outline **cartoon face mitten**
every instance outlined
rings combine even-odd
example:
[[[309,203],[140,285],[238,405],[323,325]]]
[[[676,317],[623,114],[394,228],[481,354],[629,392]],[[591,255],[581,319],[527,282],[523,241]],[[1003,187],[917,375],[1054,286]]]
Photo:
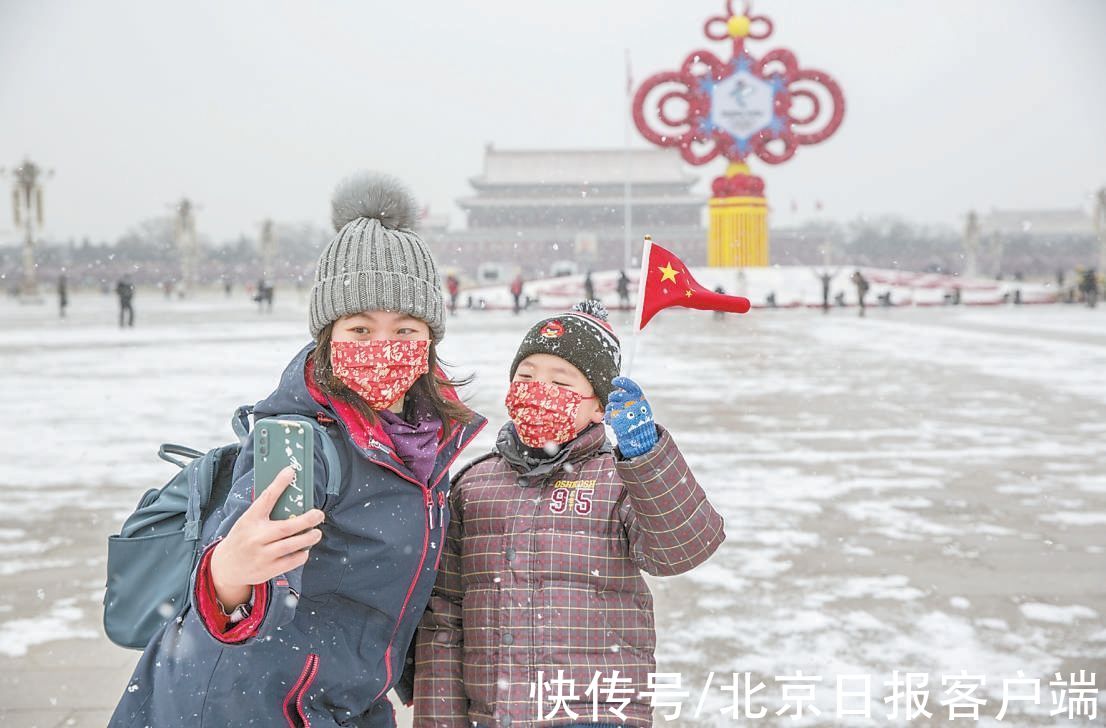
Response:
[[[649,452],[657,442],[657,432],[651,407],[644,397],[641,388],[632,380],[626,377],[616,377],[612,382],[613,390],[609,397],[605,412],[606,420],[615,432],[618,448],[624,458],[633,458]]]

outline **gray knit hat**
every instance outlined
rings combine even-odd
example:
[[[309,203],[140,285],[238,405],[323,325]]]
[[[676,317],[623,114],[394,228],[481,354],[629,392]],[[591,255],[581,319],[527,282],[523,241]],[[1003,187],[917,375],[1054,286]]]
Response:
[[[332,221],[337,233],[324,249],[319,259],[310,298],[310,331],[313,338],[329,324],[344,316],[371,310],[385,310],[405,313],[428,323],[434,343],[444,338],[444,309],[438,269],[427,245],[414,230],[417,206],[414,197],[405,185],[391,176],[365,171],[348,178],[337,186],[332,201]]]

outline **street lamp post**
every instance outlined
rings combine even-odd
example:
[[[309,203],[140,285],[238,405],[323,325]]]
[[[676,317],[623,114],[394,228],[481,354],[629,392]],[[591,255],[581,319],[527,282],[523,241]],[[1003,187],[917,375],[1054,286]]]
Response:
[[[195,278],[197,266],[198,250],[195,228],[195,206],[189,198],[183,198],[175,205],[176,213],[174,224],[175,240],[180,260],[182,279],[182,296],[192,294],[195,283]]]
[[[1000,277],[1004,275],[1002,267],[1005,247],[1005,241],[1001,234],[997,231],[992,231],[989,237],[990,245],[990,256],[992,259],[992,265],[996,278]]]
[[[979,248],[980,228],[976,211],[971,211],[968,215],[963,241],[965,256],[963,272],[963,278],[974,278],[978,273],[977,253]]]
[[[261,230],[259,244],[259,249],[261,261],[261,280],[271,284],[272,280],[275,276],[274,269],[276,246],[274,230],[274,224],[272,219],[264,219],[261,224]]]
[[[15,182],[12,191],[13,215],[16,226],[23,228],[24,240],[22,260],[23,266],[23,275],[20,288],[20,295],[27,300],[37,298],[38,290],[35,270],[34,251],[36,240],[36,228],[41,229],[44,225],[44,214],[42,181],[53,174],[52,170],[44,170],[29,159],[25,160],[11,172]]]
[[[1098,192],[1096,196],[1095,214],[1094,218],[1095,222],[1095,227],[1098,238],[1099,246],[1098,274],[1106,273],[1106,187],[1102,187]]]
[[[735,286],[734,293],[739,296],[746,297],[747,283],[744,267],[745,262],[743,257],[745,253],[741,239],[735,239],[732,244],[733,252],[733,257],[736,266],[735,275]]]

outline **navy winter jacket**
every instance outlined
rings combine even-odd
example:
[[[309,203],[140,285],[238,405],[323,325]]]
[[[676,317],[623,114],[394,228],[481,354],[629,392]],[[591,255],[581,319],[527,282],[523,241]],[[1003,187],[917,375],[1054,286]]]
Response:
[[[419,483],[386,443],[371,439],[367,447],[357,445],[333,404],[319,405],[305,382],[305,365],[315,345],[310,343],[289,363],[275,392],[256,406],[255,417],[300,414],[327,424],[342,466],[341,495],[326,497],[327,474],[320,443],[315,445],[315,504],[324,511],[323,537],[305,566],[269,581],[252,617],[257,626],[244,641],[227,643],[225,634],[215,635],[200,614],[194,573],[191,604],[181,618],[166,625],[147,645],[111,721],[111,728],[189,726],[331,726],[394,727],[394,712],[386,695],[403,673],[408,649],[434,583],[448,518],[448,469],[461,450],[486,423],[477,415],[469,425],[455,427],[441,444],[429,483]],[[247,440],[235,465],[233,488],[221,512],[208,519],[204,535],[209,551],[253,501],[252,440]]]

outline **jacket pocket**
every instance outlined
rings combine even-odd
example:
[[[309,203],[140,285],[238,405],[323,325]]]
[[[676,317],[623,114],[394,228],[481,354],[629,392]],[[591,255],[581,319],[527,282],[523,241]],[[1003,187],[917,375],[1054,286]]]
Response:
[[[314,681],[319,667],[319,656],[313,653],[308,655],[300,675],[284,699],[283,706],[283,712],[290,728],[310,728],[310,724],[304,712],[303,703],[304,696]]]
[[[637,653],[652,656],[656,642],[652,595],[646,592],[628,592],[616,590],[596,590],[592,595],[595,612],[602,620],[603,626],[620,649],[627,649]]]

